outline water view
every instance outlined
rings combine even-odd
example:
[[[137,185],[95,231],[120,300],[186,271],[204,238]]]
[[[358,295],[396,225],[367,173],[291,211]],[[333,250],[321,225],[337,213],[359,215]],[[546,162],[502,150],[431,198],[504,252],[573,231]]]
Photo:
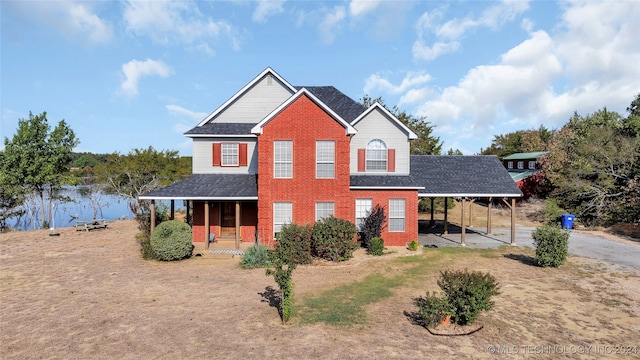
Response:
[[[134,218],[129,206],[127,199],[119,196],[102,193],[96,193],[89,195],[86,187],[78,186],[72,187],[65,187],[60,194],[72,200],[70,201],[55,201],[53,209],[53,220],[49,228],[58,228],[75,226],[76,219],[81,220],[102,219],[110,221]],[[24,206],[25,214],[21,216],[8,219],[7,225],[11,228],[17,230],[27,230],[40,229],[41,223],[39,203],[39,198],[32,196],[27,199]],[[182,201],[176,201],[176,209],[180,209],[182,205]],[[167,201],[166,205],[169,206]]]

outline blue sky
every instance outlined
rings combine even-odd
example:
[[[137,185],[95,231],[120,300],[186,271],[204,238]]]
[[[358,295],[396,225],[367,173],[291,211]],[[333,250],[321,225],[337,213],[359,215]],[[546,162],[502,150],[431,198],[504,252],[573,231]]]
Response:
[[[575,111],[584,116],[605,106],[624,115],[629,104],[640,91],[640,1],[502,1],[314,1],[99,1],[0,1],[1,10],[1,118],[0,137],[13,137],[19,119],[46,111],[51,126],[65,118],[81,141],[76,150],[98,153],[127,152],[135,148],[177,149],[182,155],[191,155],[190,140],[182,135],[220,105],[268,66],[294,85],[332,85],[357,101],[365,95],[383,98],[388,105],[395,105],[413,115],[427,117],[446,149],[453,148],[472,155],[489,146],[494,135],[539,127],[560,128]]]

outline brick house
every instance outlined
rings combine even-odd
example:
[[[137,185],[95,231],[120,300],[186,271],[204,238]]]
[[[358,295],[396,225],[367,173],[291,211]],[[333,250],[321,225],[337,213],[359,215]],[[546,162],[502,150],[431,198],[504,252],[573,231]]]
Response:
[[[291,85],[271,68],[267,68],[184,135],[193,139],[193,175],[184,181],[141,195],[140,200],[185,199],[192,207],[193,242],[204,242],[213,236],[217,239],[235,239],[237,247],[240,242],[271,242],[284,223],[312,224],[317,220],[330,215],[359,224],[373,206],[380,203],[385,209],[388,220],[381,235],[387,246],[397,246],[418,238],[418,200],[425,187],[423,173],[434,157],[410,157],[410,141],[418,137],[381,105],[376,103],[367,108],[331,86],[300,87]],[[496,157],[491,168],[505,172]],[[411,165],[421,169],[420,177],[411,174]],[[509,196],[520,196],[512,189],[508,189]],[[492,189],[502,193],[503,189]]]

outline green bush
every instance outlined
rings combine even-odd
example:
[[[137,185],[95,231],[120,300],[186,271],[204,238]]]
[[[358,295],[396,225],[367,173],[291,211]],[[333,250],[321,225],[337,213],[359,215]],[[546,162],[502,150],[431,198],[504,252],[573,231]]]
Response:
[[[537,228],[532,234],[534,242],[536,258],[536,263],[542,267],[558,267],[566,261],[568,253],[568,247],[569,231],[562,229],[558,226],[549,225],[545,225]]]
[[[383,255],[384,247],[384,240],[379,237],[375,237],[370,240],[369,248],[368,246],[367,251],[367,253],[371,255],[379,256]]]
[[[548,198],[543,201],[545,206],[543,212],[545,223],[550,225],[555,224],[561,224],[561,215],[565,212],[558,205],[556,200],[552,198]]]
[[[242,268],[248,269],[261,268],[265,268],[270,266],[271,264],[269,257],[269,251],[268,247],[256,243],[255,245],[249,248],[245,251],[240,264]]]
[[[171,220],[163,222],[157,226],[151,235],[150,242],[150,246],[156,259],[165,261],[180,260],[191,256],[193,250],[192,241],[192,234],[191,227],[187,224],[178,220]]]
[[[439,324],[448,316],[452,316],[454,312],[452,307],[449,303],[447,297],[439,297],[435,292],[431,293],[427,292],[425,297],[420,297],[416,299],[416,304],[419,308],[419,313],[423,325],[427,327],[432,327]]]
[[[378,204],[376,204],[368,213],[364,219],[360,229],[360,239],[362,246],[368,249],[370,246],[371,239],[376,237],[380,237],[383,226],[387,219],[385,213],[384,207]]]
[[[312,232],[312,252],[313,256],[332,261],[341,261],[350,258],[355,250],[358,246],[355,237],[357,230],[356,226],[347,220],[336,218],[332,216],[319,220],[314,224]]]
[[[293,223],[283,225],[277,237],[276,249],[281,252],[282,256],[288,257],[287,263],[306,264],[310,264],[313,260],[311,250],[311,226],[307,225],[300,225]]]
[[[410,242],[409,242],[407,246],[408,250],[413,251],[417,251],[419,247],[419,242],[415,239]]]
[[[447,303],[451,308],[452,313],[451,317],[451,321],[460,325],[464,325],[474,322],[477,318],[480,312],[484,310],[490,310],[494,304],[490,299],[493,296],[499,294],[498,285],[494,277],[487,273],[463,271],[447,271],[441,272],[438,282],[439,287],[441,288]]]

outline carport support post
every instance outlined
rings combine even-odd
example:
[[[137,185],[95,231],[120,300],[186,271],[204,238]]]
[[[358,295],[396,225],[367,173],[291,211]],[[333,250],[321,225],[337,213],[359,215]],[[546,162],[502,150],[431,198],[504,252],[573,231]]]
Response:
[[[175,200],[171,199],[173,200],[170,200],[170,220],[174,220],[175,216]]]
[[[490,197],[488,201],[487,208],[487,234],[491,234],[491,216],[492,202],[492,198]]]
[[[516,245],[515,240],[515,230],[516,212],[515,214],[516,208],[516,200],[515,198],[511,198],[511,245]]]
[[[210,219],[209,218],[209,205],[208,201],[204,201],[204,229],[205,245],[205,249],[209,250],[209,237],[210,233],[209,224]]]
[[[446,196],[444,199],[444,229],[443,234],[448,234],[448,199]]]
[[[434,199],[432,196],[430,199],[430,226],[433,226],[434,224]]]
[[[155,200],[152,199],[151,201],[150,208],[150,233],[153,233],[155,226],[156,219],[155,218]]]
[[[465,199],[464,196],[461,200],[461,246],[466,246],[465,239],[465,224],[464,220],[465,216]]]

